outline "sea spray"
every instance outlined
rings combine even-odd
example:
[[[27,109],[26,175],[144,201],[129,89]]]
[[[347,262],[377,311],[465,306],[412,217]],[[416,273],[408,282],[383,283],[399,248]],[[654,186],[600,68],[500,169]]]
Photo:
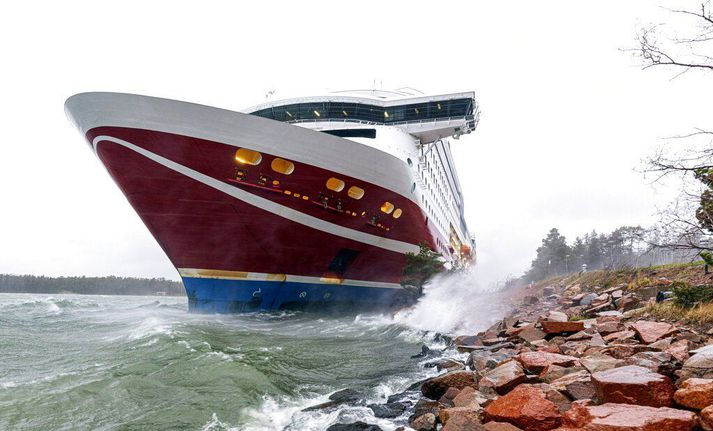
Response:
[[[483,288],[476,280],[476,272],[469,270],[455,272],[436,275],[424,288],[424,294],[413,307],[399,312],[394,317],[395,322],[404,325],[425,331],[431,331],[452,334],[467,334],[482,331],[506,315],[509,309],[506,292],[501,289],[494,287]]]

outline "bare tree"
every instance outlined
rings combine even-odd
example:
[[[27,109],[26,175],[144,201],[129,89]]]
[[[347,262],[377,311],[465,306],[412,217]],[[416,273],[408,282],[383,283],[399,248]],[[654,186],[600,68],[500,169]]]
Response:
[[[657,24],[641,30],[637,35],[639,47],[636,51],[642,62],[642,67],[646,69],[657,66],[671,67],[678,71],[676,77],[691,70],[713,71],[713,56],[711,50],[713,43],[713,17],[711,13],[711,2],[709,0],[700,4],[700,8],[696,10],[675,10],[669,9],[672,15],[673,29],[671,24]]]
[[[684,135],[674,136],[652,156],[647,159],[645,172],[654,175],[654,183],[669,177],[680,178],[681,190],[679,196],[669,207],[661,211],[662,220],[653,236],[657,240],[652,245],[678,250],[713,251],[713,142],[713,131],[700,128]],[[672,80],[692,70],[707,73],[713,71],[713,16],[711,12],[711,0],[707,0],[694,10],[669,10],[671,19],[668,24],[660,24],[643,29],[636,35],[640,46],[634,50],[644,69],[655,67],[666,67],[676,72]]]

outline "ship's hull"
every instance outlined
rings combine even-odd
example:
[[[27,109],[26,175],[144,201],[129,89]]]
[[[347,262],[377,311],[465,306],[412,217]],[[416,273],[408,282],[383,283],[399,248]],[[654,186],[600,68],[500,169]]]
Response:
[[[412,179],[406,164],[384,152],[341,138],[261,118],[193,104],[145,97],[105,93],[88,93],[68,99],[66,110],[182,277],[192,311],[227,312],[267,309],[320,307],[393,306],[401,300],[403,291],[399,283],[408,252],[417,252],[419,242],[434,243],[434,231],[412,195]],[[255,165],[236,162],[236,152],[240,147],[259,152],[262,160]],[[289,174],[270,169],[277,158],[294,164]],[[345,182],[344,190],[334,191],[325,186],[328,178],[337,178]],[[352,185],[365,191],[360,199],[351,198],[347,192]],[[379,208],[387,201],[395,208],[387,214]],[[400,217],[394,218],[395,209],[400,209]]]

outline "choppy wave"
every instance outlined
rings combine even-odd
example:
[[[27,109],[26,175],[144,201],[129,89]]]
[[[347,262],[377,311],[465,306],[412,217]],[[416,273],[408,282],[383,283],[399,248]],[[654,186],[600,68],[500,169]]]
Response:
[[[87,429],[100,428],[226,430],[321,430],[333,423],[360,420],[381,425],[386,430],[394,429],[393,423],[375,418],[366,403],[384,402],[389,395],[402,391],[410,384],[436,371],[422,368],[423,359],[410,359],[425,343],[434,348],[441,346],[428,331],[387,315],[367,314],[337,317],[295,312],[256,313],[240,315],[199,315],[187,313],[184,298],[121,297],[68,295],[0,295],[1,325],[13,328],[4,335],[0,363],[0,429]],[[348,387],[364,392],[363,405],[304,412],[304,408],[323,402],[331,392]]]

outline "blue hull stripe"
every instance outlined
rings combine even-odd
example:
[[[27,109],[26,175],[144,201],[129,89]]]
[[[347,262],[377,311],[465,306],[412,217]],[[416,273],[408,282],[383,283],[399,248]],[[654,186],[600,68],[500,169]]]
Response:
[[[188,298],[189,310],[196,312],[223,313],[263,310],[346,307],[388,307],[398,305],[403,289],[380,288],[361,286],[317,283],[285,282],[250,280],[236,280],[184,277],[183,281]]]

